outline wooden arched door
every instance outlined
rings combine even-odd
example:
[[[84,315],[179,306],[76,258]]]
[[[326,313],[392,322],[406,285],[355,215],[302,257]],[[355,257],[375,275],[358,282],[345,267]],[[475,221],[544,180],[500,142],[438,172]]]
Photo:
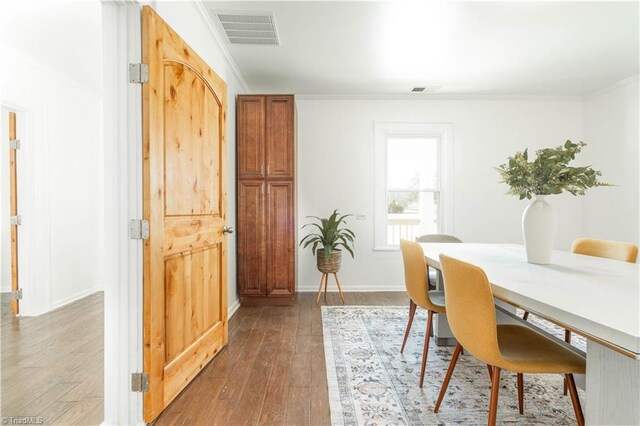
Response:
[[[227,343],[227,246],[224,232],[227,202],[224,189],[225,157],[226,84],[150,7],[144,6],[142,14],[142,29],[143,62],[148,65],[148,82],[143,85],[143,214],[149,225],[149,236],[144,245],[144,369],[149,378],[149,389],[144,398],[144,419],[150,423]]]

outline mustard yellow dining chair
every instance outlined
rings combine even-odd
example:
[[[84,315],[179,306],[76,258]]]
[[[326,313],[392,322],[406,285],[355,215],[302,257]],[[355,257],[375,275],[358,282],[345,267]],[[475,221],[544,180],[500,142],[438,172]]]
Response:
[[[523,374],[563,374],[567,380],[577,421],[580,426],[584,425],[584,419],[574,380],[573,374],[584,374],[586,369],[584,357],[526,326],[510,324],[497,324],[493,295],[489,282],[483,270],[473,265],[440,254],[440,263],[444,278],[444,283],[447,318],[452,332],[458,343],[455,349],[438,398],[434,411],[438,412],[462,348],[491,368],[491,394],[489,408],[488,424],[495,426],[501,373],[503,369],[517,373],[518,387],[519,412],[523,414]]]
[[[632,263],[637,262],[638,252],[638,246],[632,243],[599,239],[587,238],[579,238],[573,241],[571,251],[572,253],[615,260]],[[565,342],[571,343],[571,330],[565,330]],[[529,312],[525,312],[523,318],[526,322],[528,320]],[[567,382],[565,381],[563,393],[567,395]]]
[[[573,243],[571,250],[573,253],[622,261],[632,263],[637,262],[638,252],[638,247],[634,244],[626,242],[587,238],[578,238]]]
[[[439,313],[445,313],[444,300],[444,293],[440,291],[428,291],[428,267],[420,244],[402,239],[400,243],[404,266],[405,283],[408,294],[410,298],[409,319],[405,333],[401,349],[402,354],[411,328],[417,306],[427,310],[427,321],[425,339],[422,357],[422,361],[420,379],[420,387],[423,387],[431,330],[432,332],[433,315]]]

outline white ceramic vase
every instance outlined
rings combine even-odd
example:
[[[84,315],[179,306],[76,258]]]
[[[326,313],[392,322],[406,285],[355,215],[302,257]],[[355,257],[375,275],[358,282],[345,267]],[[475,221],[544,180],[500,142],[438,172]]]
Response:
[[[545,200],[545,196],[541,195],[537,195],[534,201],[528,205],[524,212],[522,220],[523,235],[528,263],[541,264],[549,264],[551,260],[551,256],[557,227],[557,219],[556,214],[552,206]]]

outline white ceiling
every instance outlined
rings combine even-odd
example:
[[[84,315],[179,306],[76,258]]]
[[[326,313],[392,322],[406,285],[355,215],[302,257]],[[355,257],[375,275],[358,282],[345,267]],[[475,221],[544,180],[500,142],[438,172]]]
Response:
[[[233,45],[222,35],[233,58],[253,92],[334,95],[386,95],[407,94],[412,86],[441,86],[438,94],[494,95],[581,96],[639,74],[639,2],[633,2],[384,2],[232,2],[204,1],[214,21],[216,11],[273,11],[281,46]]]

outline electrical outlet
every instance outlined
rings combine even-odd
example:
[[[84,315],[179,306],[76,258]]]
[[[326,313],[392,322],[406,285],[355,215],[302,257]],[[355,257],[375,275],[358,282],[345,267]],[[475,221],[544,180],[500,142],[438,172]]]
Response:
[[[356,220],[366,220],[366,215],[362,213],[357,213],[356,216]]]

